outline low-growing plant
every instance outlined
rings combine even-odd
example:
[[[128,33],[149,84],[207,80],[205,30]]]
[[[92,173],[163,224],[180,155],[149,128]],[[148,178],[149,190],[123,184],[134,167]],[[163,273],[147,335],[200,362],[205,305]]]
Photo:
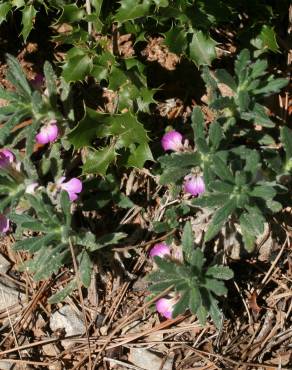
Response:
[[[195,107],[192,114],[192,125],[194,137],[194,148],[183,145],[180,138],[180,145],[165,149],[173,149],[175,153],[165,155],[159,159],[162,169],[160,183],[166,185],[170,183],[184,184],[184,191],[198,197],[185,203],[190,206],[213,208],[214,213],[204,238],[205,242],[210,241],[218,234],[227,221],[239,224],[246,250],[252,251],[257,237],[263,233],[266,220],[273,214],[281,210],[282,205],[277,199],[277,194],[288,192],[288,188],[282,183],[280,174],[286,173],[290,170],[291,140],[291,130],[282,124],[282,128],[277,127],[268,115],[267,108],[258,103],[263,97],[277,92],[287,84],[287,80],[282,78],[267,77],[267,64],[265,60],[258,60],[253,63],[247,50],[243,50],[239,55],[235,63],[236,79],[224,70],[217,70],[213,77],[206,67],[203,72],[203,76],[210,90],[210,102],[209,106],[215,117],[214,121],[210,123],[207,131],[205,127],[204,116],[200,108]],[[230,96],[222,96],[219,84],[227,86],[231,91]],[[198,180],[201,174],[205,187],[199,188]],[[282,147],[282,154],[278,149],[276,142],[280,142]],[[191,184],[187,176],[193,177]]]
[[[216,326],[221,328],[222,320],[222,312],[219,308],[216,296],[223,296],[227,294],[227,289],[222,280],[230,280],[233,276],[233,271],[226,266],[210,265],[206,265],[206,261],[203,251],[194,242],[191,224],[187,222],[184,227],[181,241],[183,256],[181,260],[171,258],[168,254],[154,254],[154,259],[158,269],[149,275],[149,280],[153,282],[148,289],[153,293],[158,294],[171,287],[175,293],[171,311],[171,315],[165,317],[173,318],[189,309],[193,314],[197,316],[201,324],[204,325],[209,314]]]

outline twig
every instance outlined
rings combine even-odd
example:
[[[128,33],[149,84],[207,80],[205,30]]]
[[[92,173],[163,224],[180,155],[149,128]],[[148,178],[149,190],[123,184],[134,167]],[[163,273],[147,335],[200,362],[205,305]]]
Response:
[[[90,0],[86,0],[86,11],[89,16],[91,15],[91,4]],[[90,20],[88,23],[88,33],[90,37],[92,34],[92,23]]]

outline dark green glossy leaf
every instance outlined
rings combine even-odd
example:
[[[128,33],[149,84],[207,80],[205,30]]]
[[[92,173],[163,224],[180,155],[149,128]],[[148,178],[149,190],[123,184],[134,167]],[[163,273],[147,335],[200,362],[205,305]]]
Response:
[[[192,40],[189,47],[190,48],[189,53],[190,57],[198,67],[202,65],[211,65],[212,62],[216,57],[215,45],[217,44],[211,37],[205,34],[201,31],[195,31],[192,36]]]

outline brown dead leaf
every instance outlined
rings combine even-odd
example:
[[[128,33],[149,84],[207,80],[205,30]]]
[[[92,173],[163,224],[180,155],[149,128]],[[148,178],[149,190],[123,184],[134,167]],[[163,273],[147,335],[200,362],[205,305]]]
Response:
[[[249,306],[251,309],[254,317],[256,320],[261,310],[261,308],[257,303],[257,293],[255,292],[253,292],[250,297],[248,301]]]

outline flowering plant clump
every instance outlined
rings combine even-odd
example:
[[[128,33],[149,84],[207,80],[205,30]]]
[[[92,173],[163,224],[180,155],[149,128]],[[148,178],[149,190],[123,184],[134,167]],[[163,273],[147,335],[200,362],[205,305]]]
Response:
[[[25,251],[19,269],[32,274],[35,281],[51,279],[53,285],[62,274],[68,272],[63,288],[53,286],[49,303],[61,302],[77,288],[94,288],[92,272],[101,271],[117,262],[128,277],[123,261],[121,242],[128,248],[137,232],[128,235],[123,231],[138,227],[152,240],[159,234],[159,240],[166,240],[154,245],[148,254],[154,270],[149,275],[151,294],[166,295],[156,301],[156,309],[164,318],[172,318],[190,311],[204,325],[209,316],[219,328],[224,317],[221,302],[228,292],[224,281],[234,278],[224,242],[230,229],[235,232],[234,239],[250,254],[254,252],[258,240],[283,208],[290,206],[292,165],[292,132],[287,123],[289,100],[280,106],[288,106],[285,112],[274,109],[267,99],[274,94],[280,94],[289,81],[273,63],[287,53],[277,44],[278,39],[284,45],[282,24],[289,11],[288,1],[253,2],[182,0],[58,1],[19,1],[2,0],[0,6],[0,27],[17,30],[17,45],[23,45],[23,49],[17,57],[6,53],[7,69],[5,84],[0,86],[0,233],[12,233],[14,251]],[[36,55],[41,61],[47,44],[51,46],[47,60],[41,65],[30,64]],[[126,225],[136,211],[143,213],[141,225],[135,219],[131,225]],[[40,40],[34,52],[34,38],[41,34],[46,40]],[[216,67],[223,65],[228,58],[228,70]],[[135,259],[138,253],[131,253],[129,258]],[[201,223],[201,214],[207,215]]]

